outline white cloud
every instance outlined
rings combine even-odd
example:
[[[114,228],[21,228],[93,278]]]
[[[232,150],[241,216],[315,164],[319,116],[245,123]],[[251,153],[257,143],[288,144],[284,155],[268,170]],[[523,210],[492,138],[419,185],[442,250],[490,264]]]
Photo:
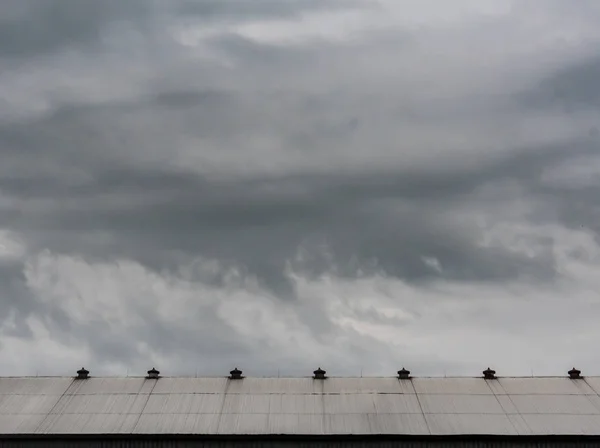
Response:
[[[7,229],[0,229],[0,260],[5,259],[18,259],[22,257],[25,253],[26,249],[25,243],[13,232]]]
[[[589,233],[552,226],[534,226],[517,223],[500,223],[487,229],[486,247],[497,245],[528,254],[538,252],[540,238],[550,240],[560,278],[547,286],[531,284],[525,279],[499,284],[465,284],[441,279],[425,286],[410,285],[400,280],[377,274],[357,279],[342,278],[333,273],[311,279],[298,272],[290,271],[298,299],[291,302],[276,299],[252,278],[242,276],[234,268],[225,273],[226,282],[219,286],[192,279],[196,271],[228,270],[209,260],[197,260],[194,265],[181,266],[181,275],[151,272],[134,262],[103,263],[43,252],[28,258],[25,273],[28,286],[40,302],[61,309],[72,323],[85,327],[94,322],[104,322],[107,330],[128,339],[158,322],[175,334],[187,334],[191,339],[185,342],[193,347],[195,338],[210,337],[217,348],[228,334],[235,334],[254,361],[247,373],[275,375],[274,366],[283,366],[292,358],[309,366],[318,363],[338,374],[356,374],[356,366],[365,366],[365,374],[392,375],[395,368],[405,364],[416,374],[450,374],[475,375],[489,364],[502,374],[560,374],[572,363],[591,373],[600,371],[600,356],[593,355],[600,330],[595,323],[596,310],[600,307],[600,281],[596,273],[600,265],[600,248]],[[169,367],[181,374],[183,352],[169,352],[150,346],[143,340],[134,341],[135,348],[148,362],[115,360],[99,365],[86,343],[101,335],[87,334],[84,340],[71,339],[67,344],[54,333],[46,320],[33,317],[28,321],[35,337],[30,341],[9,337],[4,339],[0,359],[5,373],[33,374],[33,366],[55,372],[73,369],[81,363],[106,373],[123,374],[128,369],[139,374],[152,362],[168,374]],[[327,318],[330,328],[320,328],[318,322],[306,318],[306,314]],[[211,368],[224,372],[230,365],[220,365],[218,353],[211,358]],[[303,375],[307,372],[292,371],[287,374]],[[17,352],[28,353],[27,357],[14,356]]]

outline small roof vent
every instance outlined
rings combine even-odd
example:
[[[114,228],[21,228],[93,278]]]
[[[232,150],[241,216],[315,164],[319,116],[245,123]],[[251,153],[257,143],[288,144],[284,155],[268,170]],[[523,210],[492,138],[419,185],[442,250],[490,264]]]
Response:
[[[231,371],[230,372],[230,379],[235,380],[241,379],[243,378],[242,375],[243,372],[236,367]]]
[[[153,367],[153,368],[147,371],[147,379],[158,379],[159,377],[160,372]]]
[[[398,371],[398,378],[401,379],[410,379],[410,371],[405,369],[404,366],[402,369]]]
[[[326,371],[322,370],[320,367],[312,373],[314,373],[314,379],[324,379],[326,378],[325,373],[326,375]]]
[[[494,379],[496,378],[495,373],[496,375],[496,371],[491,369],[488,367],[487,369],[482,372],[484,376],[484,379]]]
[[[581,373],[582,372],[574,367],[569,372],[568,370],[568,374],[570,378],[571,379],[579,379],[583,378],[580,376]]]
[[[81,369],[77,371],[77,379],[88,379],[89,377],[89,371],[82,367]]]

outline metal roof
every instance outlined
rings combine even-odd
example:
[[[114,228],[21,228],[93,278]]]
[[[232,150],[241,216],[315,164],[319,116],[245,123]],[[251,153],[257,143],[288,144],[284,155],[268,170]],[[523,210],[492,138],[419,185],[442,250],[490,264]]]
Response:
[[[212,435],[269,434],[310,435],[339,434],[373,435],[378,434],[445,435],[573,435],[600,435],[600,378],[501,378],[490,380],[479,378],[416,378],[405,380],[393,378],[330,378],[323,380],[308,378],[247,378],[236,380],[224,378],[92,378],[80,380],[71,378],[0,378],[0,435],[23,434],[204,434]]]

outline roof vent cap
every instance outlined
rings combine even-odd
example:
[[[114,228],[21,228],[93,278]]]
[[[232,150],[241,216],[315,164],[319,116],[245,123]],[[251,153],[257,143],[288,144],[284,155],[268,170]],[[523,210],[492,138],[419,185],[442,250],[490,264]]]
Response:
[[[488,367],[487,369],[482,372],[484,376],[485,379],[494,379],[496,378],[495,373],[496,375],[496,371],[491,369]]]
[[[581,375],[580,377],[581,371],[573,367],[573,369],[572,369],[568,372],[570,379],[581,379]]]
[[[320,367],[312,373],[314,373],[314,379],[324,379],[326,378],[325,373],[326,375],[326,371],[322,370]]]
[[[159,377],[160,372],[153,367],[153,368],[147,371],[147,379],[158,379]]]
[[[231,371],[230,372],[230,376],[229,378],[233,380],[242,379],[242,371],[236,367]]]
[[[401,379],[409,379],[410,377],[410,371],[405,369],[404,366],[402,369],[398,371],[398,378]]]
[[[89,377],[89,371],[82,367],[81,369],[77,371],[77,379],[88,379]]]

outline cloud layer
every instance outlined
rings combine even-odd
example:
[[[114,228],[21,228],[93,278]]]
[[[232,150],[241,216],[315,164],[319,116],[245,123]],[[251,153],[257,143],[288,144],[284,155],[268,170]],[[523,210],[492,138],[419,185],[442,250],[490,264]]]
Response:
[[[390,375],[404,365],[418,375],[477,374],[489,364],[505,374],[562,374],[575,363],[585,372],[600,372],[594,321],[600,302],[596,271],[600,264],[600,100],[599,7],[595,2],[479,0],[453,2],[365,0],[132,1],[10,0],[0,4],[0,356],[1,374],[70,373],[82,364],[106,374],[140,373],[154,365],[166,374],[222,374],[235,365],[254,375],[307,375],[319,364],[335,375]]]

